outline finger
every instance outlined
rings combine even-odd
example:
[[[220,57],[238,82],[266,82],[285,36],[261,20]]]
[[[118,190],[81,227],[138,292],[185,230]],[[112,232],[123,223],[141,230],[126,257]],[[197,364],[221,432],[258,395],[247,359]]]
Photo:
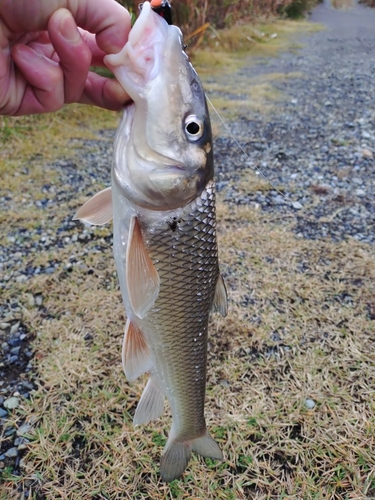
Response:
[[[1,18],[13,33],[46,30],[51,16],[58,8],[66,8],[72,13],[77,25],[86,30],[97,35],[98,46],[107,53],[114,53],[119,52],[127,40],[131,25],[130,16],[127,10],[114,0],[60,0],[49,1],[31,0],[0,0],[0,6]]]
[[[7,56],[4,51],[0,49],[0,114],[8,114],[12,113],[12,107],[13,103],[9,97],[10,93],[10,89],[12,85],[10,72],[9,61]],[[17,93],[17,88],[12,88],[12,94]]]
[[[14,45],[12,52],[12,56],[18,69],[22,73],[27,85],[23,97],[14,92],[14,96],[21,103],[13,114],[17,115],[48,112],[57,110],[61,108],[64,102],[63,74],[59,64],[47,58],[43,55],[24,45]]]
[[[49,59],[53,59],[54,49],[51,43],[47,44],[36,42],[32,42],[26,45],[31,48],[36,52],[44,56]]]
[[[77,28],[74,20],[70,12],[65,9],[59,9],[52,15],[48,24],[48,29],[49,37],[59,58],[59,63],[64,75],[64,81],[65,103],[78,102],[84,89],[87,76],[91,62],[91,53],[89,48],[81,36]]]
[[[116,53],[120,51],[128,40],[128,36],[131,28],[131,18],[129,12],[118,3],[110,0],[86,0],[90,7],[91,13],[100,13],[95,23],[94,16],[90,20],[90,25],[78,24],[87,31],[95,33],[98,46],[106,53]],[[108,7],[108,16],[104,17],[103,10],[104,6]]]
[[[91,53],[92,57],[91,65],[96,66],[101,66],[105,67],[103,59],[106,54],[104,51],[99,48],[97,44],[95,35],[79,28],[79,31],[82,37],[89,48]]]
[[[122,109],[127,102],[130,102],[130,98],[117,81],[103,77],[94,73],[90,72],[87,79],[84,92],[79,102],[85,104],[89,104],[94,105],[115,111]]]

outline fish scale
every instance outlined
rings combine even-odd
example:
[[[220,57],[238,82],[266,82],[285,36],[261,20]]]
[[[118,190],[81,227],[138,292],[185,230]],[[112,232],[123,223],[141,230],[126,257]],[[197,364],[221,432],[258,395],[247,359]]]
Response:
[[[160,291],[154,306],[143,321],[143,328],[156,359],[152,374],[157,380],[170,403],[178,435],[200,436],[205,428],[204,415],[205,382],[206,376],[208,318],[219,273],[217,255],[214,181],[210,181],[200,197],[184,209],[182,214],[178,214],[179,222],[174,232],[167,223],[156,233],[154,226],[148,227],[144,220],[141,225],[149,254],[154,263],[160,277]],[[160,332],[156,337],[154,331]],[[180,277],[186,275],[186,280]],[[159,334],[162,340],[159,344]]]

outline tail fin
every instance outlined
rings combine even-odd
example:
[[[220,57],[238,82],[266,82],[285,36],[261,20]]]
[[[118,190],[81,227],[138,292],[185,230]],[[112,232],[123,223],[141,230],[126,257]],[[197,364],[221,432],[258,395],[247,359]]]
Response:
[[[206,429],[206,434],[202,437],[197,439],[192,442],[192,450],[196,453],[204,457],[221,460],[223,459],[223,454],[221,450],[216,442],[211,436]]]
[[[204,457],[206,457],[221,460],[223,459],[223,454],[218,445],[211,436],[207,430],[206,431],[205,435],[192,441],[182,441],[172,440],[168,442],[164,450],[161,460],[161,464],[160,468],[162,480],[166,482],[170,482],[181,476],[187,466],[191,456],[191,451],[193,451]]]
[[[161,461],[160,469],[162,480],[166,482],[170,482],[179,477],[180,477],[186,468],[190,459],[192,447],[190,442],[171,441],[171,442],[167,444],[162,456]]]

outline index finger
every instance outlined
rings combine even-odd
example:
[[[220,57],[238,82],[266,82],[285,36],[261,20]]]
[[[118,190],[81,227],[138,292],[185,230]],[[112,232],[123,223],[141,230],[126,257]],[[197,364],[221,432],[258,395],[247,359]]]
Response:
[[[96,40],[100,49],[107,53],[118,53],[126,43],[131,25],[130,15],[127,10],[114,0],[0,0],[1,19],[13,33],[19,33],[33,31],[46,31],[50,16],[59,8],[66,8],[71,12],[78,26],[96,35]]]

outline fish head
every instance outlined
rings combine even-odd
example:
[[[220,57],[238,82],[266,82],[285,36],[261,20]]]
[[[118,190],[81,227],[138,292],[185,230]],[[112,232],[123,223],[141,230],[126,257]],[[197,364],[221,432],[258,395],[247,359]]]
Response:
[[[119,138],[115,152],[114,176],[128,198],[143,207],[159,210],[169,210],[182,206],[199,196],[214,173],[213,161],[211,124],[203,87],[197,74],[184,51],[181,31],[176,26],[170,25],[152,10],[149,3],[145,1],[140,15],[130,33],[128,42],[119,54],[105,56],[105,63],[113,72],[124,89],[134,101],[134,111],[131,122],[127,121],[127,129],[122,131],[121,125],[117,135],[125,134],[126,140]]]

